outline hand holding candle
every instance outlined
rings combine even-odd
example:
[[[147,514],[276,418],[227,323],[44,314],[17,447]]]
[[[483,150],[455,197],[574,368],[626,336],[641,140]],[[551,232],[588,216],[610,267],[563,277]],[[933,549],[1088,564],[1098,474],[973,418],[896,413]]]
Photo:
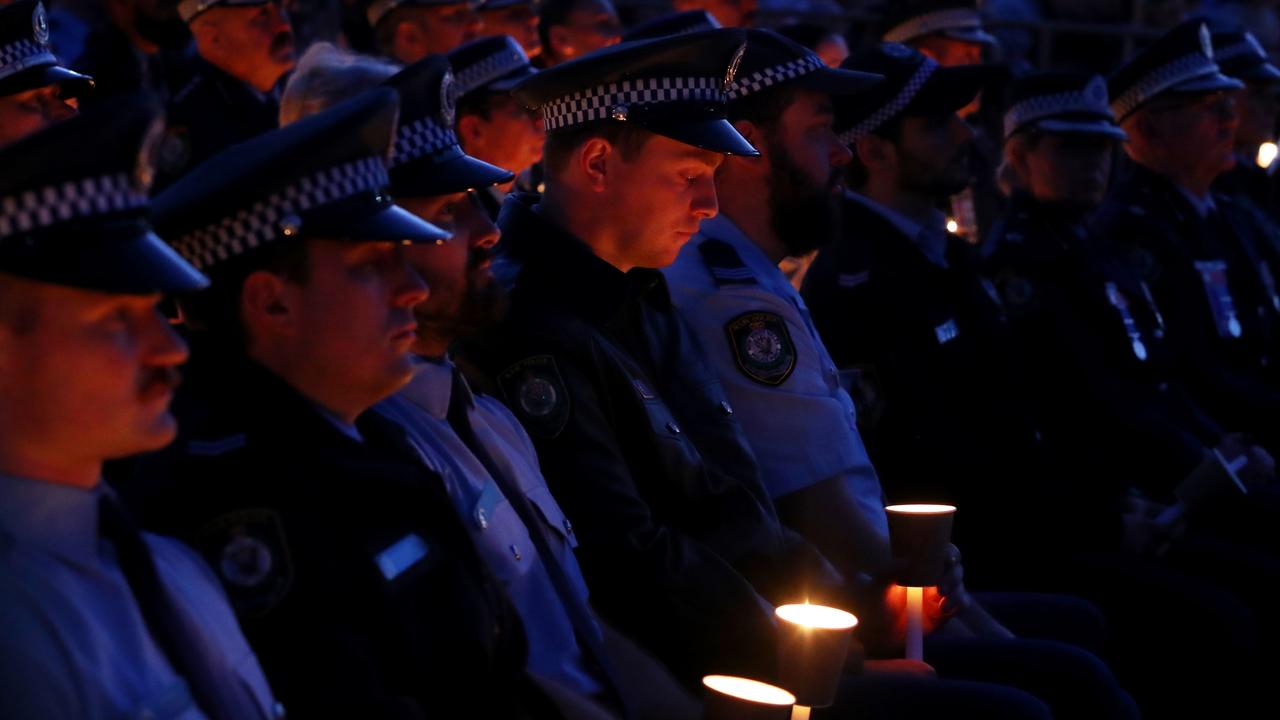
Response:
[[[955,507],[950,505],[916,504],[912,505],[891,505],[886,507],[893,560],[902,567],[896,583],[907,588],[907,612],[906,659],[923,660],[923,588],[937,585],[944,575],[950,546],[950,538]]]

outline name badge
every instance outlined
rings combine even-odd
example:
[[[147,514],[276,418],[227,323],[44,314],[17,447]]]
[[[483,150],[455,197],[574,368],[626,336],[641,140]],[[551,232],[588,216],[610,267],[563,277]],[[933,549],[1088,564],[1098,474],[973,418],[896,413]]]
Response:
[[[429,551],[426,541],[416,533],[410,533],[376,555],[375,562],[388,582],[403,574],[408,569],[425,558]]]
[[[959,336],[959,330],[955,319],[950,319],[935,328],[935,334],[939,344],[944,345]]]
[[[1229,288],[1227,274],[1227,263],[1222,260],[1195,261],[1195,266],[1200,275],[1209,300],[1216,328],[1220,337],[1229,338],[1239,338],[1242,333],[1242,327],[1238,319],[1234,305],[1234,301]]]

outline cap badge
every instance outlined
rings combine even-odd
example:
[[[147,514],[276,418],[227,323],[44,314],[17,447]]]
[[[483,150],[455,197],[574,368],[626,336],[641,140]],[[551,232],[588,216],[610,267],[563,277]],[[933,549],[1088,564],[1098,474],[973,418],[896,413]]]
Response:
[[[1212,45],[1211,34],[1206,24],[1201,24],[1199,33],[1201,46],[1204,55],[1209,59],[1213,59],[1213,49]]]
[[[610,112],[611,119],[621,122],[628,120],[629,110],[629,106],[625,104],[620,104],[613,107]]]
[[[457,83],[451,70],[446,70],[441,80],[440,99],[440,123],[447,128],[452,128],[455,119],[456,105],[459,93]]]
[[[50,35],[46,11],[42,3],[37,3],[33,11],[32,21],[33,33],[36,41],[42,45],[46,45],[49,43]]]
[[[737,49],[727,69],[724,79],[723,88],[727,92],[729,88],[733,86],[739,68],[747,48],[747,43],[743,42]]]
[[[1107,104],[1107,87],[1105,81],[1099,76],[1094,76],[1087,84],[1085,90],[1085,95],[1086,99],[1092,102],[1103,104]]]

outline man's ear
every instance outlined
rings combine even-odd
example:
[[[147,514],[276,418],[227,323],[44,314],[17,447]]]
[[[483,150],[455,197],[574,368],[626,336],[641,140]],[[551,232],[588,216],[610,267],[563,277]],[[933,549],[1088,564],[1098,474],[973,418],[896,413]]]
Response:
[[[591,137],[578,150],[576,154],[579,170],[586,179],[587,187],[596,192],[604,191],[609,180],[610,170],[610,164],[616,156],[613,145],[602,137]]]
[[[469,114],[458,116],[456,131],[464,150],[474,147],[482,133],[481,121],[479,116]]]
[[[240,300],[240,309],[243,322],[253,338],[265,335],[277,335],[289,332],[295,320],[288,297],[286,279],[273,273],[261,270],[250,273],[243,283]]]
[[[857,138],[853,147],[854,153],[861,163],[870,170],[882,169],[896,164],[896,153],[891,143],[879,137],[869,133]]]

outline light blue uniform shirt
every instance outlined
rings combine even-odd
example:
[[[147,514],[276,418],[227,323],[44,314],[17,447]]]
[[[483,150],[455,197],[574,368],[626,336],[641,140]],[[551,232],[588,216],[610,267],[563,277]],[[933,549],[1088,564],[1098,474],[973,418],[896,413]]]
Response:
[[[418,361],[412,380],[400,393],[374,407],[403,427],[426,464],[440,475],[482,558],[509,596],[523,620],[529,647],[529,670],[590,697],[603,693],[603,685],[588,669],[571,620],[526,527],[486,469],[449,425],[447,415],[452,392],[454,366],[449,362]],[[517,419],[496,399],[475,395],[467,416],[478,439],[505,477],[522,490],[545,524],[541,530],[585,607],[588,591],[572,549],[578,545],[570,523],[554,499],[540,471],[534,446]]]
[[[764,483],[773,498],[778,498],[833,477],[843,477],[868,518],[887,536],[881,487],[856,427],[856,412],[852,400],[840,383],[839,374],[818,335],[803,300],[778,267],[724,215],[703,222],[699,233],[684,247],[675,263],[664,271],[675,305],[702,342],[705,352],[715,367],[760,465]],[[749,312],[776,317],[784,326],[795,356],[794,368],[776,386],[753,378],[743,369],[731,326]],[[731,245],[743,267],[717,269],[714,275],[699,246],[711,238]]]
[[[106,488],[101,485],[91,490],[0,475],[0,718],[78,719],[115,718],[199,719],[205,717],[195,705],[185,680],[178,676],[149,633],[110,543],[98,536],[98,502]],[[159,576],[198,650],[211,660],[227,693],[234,693],[248,720],[282,716],[254,654],[247,645],[216,577],[195,553],[176,540],[143,534]]]

